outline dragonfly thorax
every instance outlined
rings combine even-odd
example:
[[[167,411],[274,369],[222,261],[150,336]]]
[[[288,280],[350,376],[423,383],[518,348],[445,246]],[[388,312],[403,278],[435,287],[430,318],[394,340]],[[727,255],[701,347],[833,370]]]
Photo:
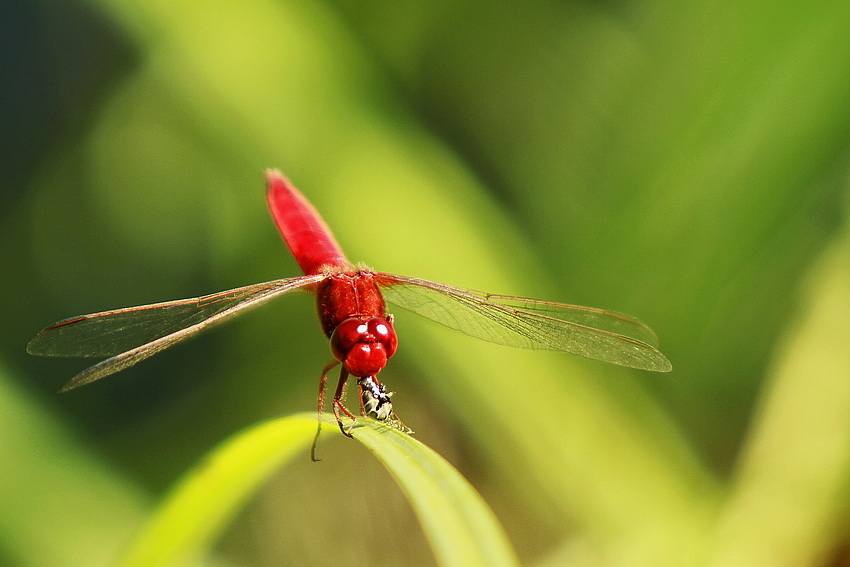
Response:
[[[385,367],[388,359],[395,353],[397,346],[397,337],[390,321],[382,317],[374,317],[367,319],[352,317],[341,322],[332,333],[330,339],[330,347],[335,358],[344,364],[349,373],[357,377],[366,377],[376,374]]]
[[[326,278],[317,285],[316,291],[318,311],[321,324],[326,336],[330,337],[333,332],[344,320],[354,317],[365,319],[373,317],[386,317],[386,306],[380,291],[374,280],[374,274],[367,270],[357,270],[350,272],[336,272],[327,274]]]

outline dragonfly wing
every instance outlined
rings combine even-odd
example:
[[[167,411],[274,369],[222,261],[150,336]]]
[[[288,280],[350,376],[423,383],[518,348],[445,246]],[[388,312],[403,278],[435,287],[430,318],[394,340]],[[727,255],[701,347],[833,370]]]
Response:
[[[646,325],[630,317],[597,309],[517,297],[489,294],[404,276],[380,273],[376,277],[385,299],[391,303],[474,337],[498,344],[514,347],[563,351],[627,367],[662,372],[670,371],[672,367],[669,361],[655,346],[657,340],[654,333]]]
[[[111,357],[79,373],[61,389],[68,390],[120,371],[141,361],[180,341],[196,334],[247,310],[262,304],[282,294],[307,287],[320,281],[324,276],[318,275],[277,280],[238,288],[200,297],[107,311],[75,317],[58,322],[44,329],[30,341],[27,347],[28,352],[35,355],[80,357],[105,356]]]
[[[652,329],[642,322],[630,316],[601,309],[497,294],[483,294],[474,291],[488,300],[513,309],[533,313],[545,318],[556,319],[594,329],[604,331],[638,340],[654,347],[658,347],[658,338]]]

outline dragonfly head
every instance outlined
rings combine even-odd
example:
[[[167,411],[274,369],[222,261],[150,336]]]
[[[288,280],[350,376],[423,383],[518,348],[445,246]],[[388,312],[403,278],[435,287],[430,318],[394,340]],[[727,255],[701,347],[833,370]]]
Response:
[[[381,317],[374,317],[367,319],[352,317],[341,322],[334,330],[330,338],[330,347],[335,358],[344,364],[349,373],[359,378],[369,377],[376,374],[385,367],[388,359],[395,353],[397,346],[397,337],[390,321]]]

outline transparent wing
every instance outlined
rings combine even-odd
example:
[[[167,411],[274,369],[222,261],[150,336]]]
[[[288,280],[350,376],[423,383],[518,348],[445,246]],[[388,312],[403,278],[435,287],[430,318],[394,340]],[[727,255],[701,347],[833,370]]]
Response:
[[[376,279],[386,300],[403,308],[474,337],[498,344],[514,347],[563,351],[598,360],[633,368],[663,372],[671,371],[673,365],[656,347],[658,339],[650,328],[634,318],[593,308],[474,291],[410,277],[378,272]]]
[[[26,346],[30,354],[46,356],[91,357],[107,356],[111,357],[77,374],[61,390],[68,390],[104,377],[129,367],[180,341],[195,335],[246,310],[262,304],[282,294],[307,287],[320,281],[325,276],[317,275],[276,280],[233,289],[199,297],[107,311],[65,319],[42,330]]]

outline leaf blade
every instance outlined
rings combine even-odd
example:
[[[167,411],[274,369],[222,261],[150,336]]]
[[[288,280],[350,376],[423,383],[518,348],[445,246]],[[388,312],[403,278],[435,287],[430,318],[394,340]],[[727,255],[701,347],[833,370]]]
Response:
[[[258,424],[238,434],[215,449],[179,482],[138,536],[118,565],[122,567],[161,567],[190,564],[202,557],[241,506],[250,499],[273,472],[299,453],[308,454],[307,449],[315,433],[315,415],[297,414]],[[359,418],[353,431],[355,437],[382,462],[410,500],[439,564],[443,566],[500,566],[513,567],[519,565],[514,552],[494,515],[471,485],[447,461],[413,438],[381,423]],[[326,432],[339,436],[338,429],[327,428]]]
[[[481,497],[463,476],[438,454],[415,439],[395,429],[371,420],[358,420],[358,426],[353,431],[355,438],[361,442],[383,463],[407,496],[423,528],[439,564],[445,567],[480,566],[516,566],[520,563],[494,514]]]
[[[153,567],[185,564],[201,554],[224,528],[227,522],[256,491],[268,477],[286,461],[303,452],[306,459],[308,446],[315,432],[316,421],[305,415],[295,415],[259,424],[237,435],[219,446],[180,481],[133,543],[124,558],[117,564],[121,567]]]

